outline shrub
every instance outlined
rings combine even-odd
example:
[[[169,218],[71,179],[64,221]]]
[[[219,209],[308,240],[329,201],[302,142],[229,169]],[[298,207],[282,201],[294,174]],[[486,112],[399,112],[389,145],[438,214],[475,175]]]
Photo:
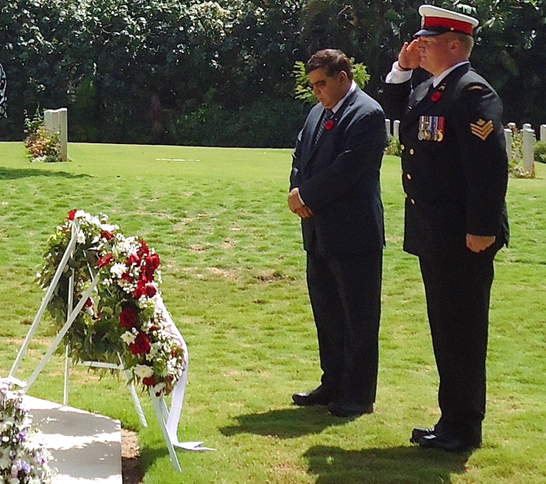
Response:
[[[402,154],[401,145],[400,140],[393,136],[389,136],[388,139],[387,145],[385,149],[385,154],[388,155],[399,156],[399,158]]]
[[[537,162],[546,163],[546,141],[539,141],[535,143],[534,148],[534,158],[535,162]]]

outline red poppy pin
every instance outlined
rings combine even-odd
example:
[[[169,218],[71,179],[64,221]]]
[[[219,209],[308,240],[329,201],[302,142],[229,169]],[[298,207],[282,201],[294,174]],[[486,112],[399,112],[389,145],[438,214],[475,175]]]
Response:
[[[330,119],[325,123],[324,128],[326,131],[330,131],[334,126],[334,120]]]
[[[431,98],[430,98],[433,103],[435,103],[440,99],[442,95],[439,91],[435,91],[431,96]]]

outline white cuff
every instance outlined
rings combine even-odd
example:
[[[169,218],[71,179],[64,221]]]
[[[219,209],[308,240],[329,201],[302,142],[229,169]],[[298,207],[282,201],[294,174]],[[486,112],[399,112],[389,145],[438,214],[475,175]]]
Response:
[[[392,66],[392,69],[386,77],[384,82],[391,84],[401,84],[410,80],[412,76],[413,70],[404,70],[399,67],[398,61],[395,61]]]

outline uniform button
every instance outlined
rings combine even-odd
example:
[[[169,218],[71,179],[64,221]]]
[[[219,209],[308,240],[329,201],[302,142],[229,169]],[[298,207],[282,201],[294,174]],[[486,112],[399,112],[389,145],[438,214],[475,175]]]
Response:
[[[402,144],[400,147],[403,152],[405,150],[405,146]]]
[[[407,199],[408,198],[408,194],[406,193],[404,193],[405,198]]]
[[[414,152],[415,154],[413,147],[412,149],[410,149],[409,153],[411,154],[409,155],[414,155]]]
[[[408,180],[411,180],[412,178],[410,174],[408,173],[406,176]]]
[[[410,199],[411,204],[413,205],[417,204],[416,203],[414,199]]]

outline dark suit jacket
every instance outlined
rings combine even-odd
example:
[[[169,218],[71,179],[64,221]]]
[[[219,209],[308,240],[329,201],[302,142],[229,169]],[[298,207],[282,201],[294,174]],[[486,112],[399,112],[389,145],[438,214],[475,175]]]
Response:
[[[453,70],[436,88],[431,90],[431,79],[424,82],[411,91],[410,83],[384,85],[385,98],[383,104],[390,119],[401,119],[400,134],[402,149],[403,186],[406,194],[404,250],[419,256],[453,256],[470,253],[466,246],[466,234],[496,236],[498,241],[486,252],[493,254],[508,241],[508,225],[505,202],[508,174],[508,164],[502,120],[502,103],[493,88],[467,64]]]
[[[348,97],[333,118],[333,128],[325,130],[315,146],[314,137],[324,111],[322,105],[318,104],[312,108],[299,135],[293,157],[290,188],[298,187],[303,201],[314,212],[311,218],[302,220],[303,237],[305,250],[316,250],[325,257],[336,257],[353,255],[363,251],[381,248],[384,243],[384,227],[379,176],[383,152],[386,141],[384,114],[380,105],[357,87]]]

